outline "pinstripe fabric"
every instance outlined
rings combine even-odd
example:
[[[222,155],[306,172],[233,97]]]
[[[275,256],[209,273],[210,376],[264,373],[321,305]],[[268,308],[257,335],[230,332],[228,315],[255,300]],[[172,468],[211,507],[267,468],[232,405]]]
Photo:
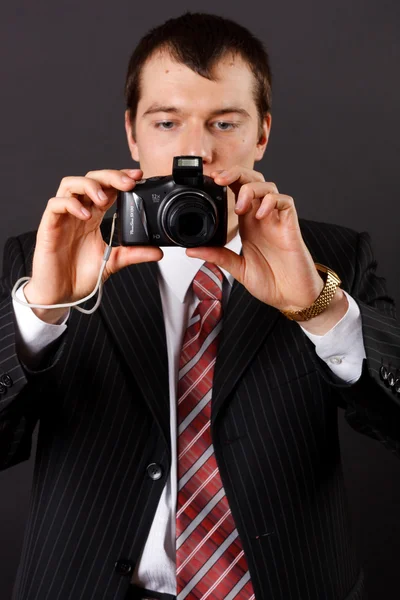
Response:
[[[101,309],[89,317],[74,311],[66,333],[37,372],[25,370],[16,357],[14,321],[9,294],[12,283],[29,271],[35,235],[30,233],[11,240],[6,244],[4,278],[0,285],[0,374],[9,373],[14,383],[0,398],[0,468],[5,469],[30,457],[32,432],[38,419],[40,423],[31,501],[14,600],[124,600],[131,580],[115,571],[115,562],[122,557],[136,564],[146,539],[170,467],[169,412],[165,339],[161,305],[157,285],[157,266],[153,264],[128,268],[107,281]],[[382,279],[377,277],[368,235],[331,225],[301,221],[304,239],[315,260],[330,266],[340,274],[344,287],[360,305],[367,358],[359,382],[352,386],[342,383],[316,356],[312,345],[297,325],[252,297],[235,282],[225,314],[224,328],[215,370],[212,405],[212,437],[219,470],[247,559],[257,600],[365,600],[363,577],[352,544],[338,442],[337,407],[342,407],[352,428],[379,440],[392,452],[400,454],[400,410],[396,396],[378,378],[381,361],[400,368],[400,331]],[[153,481],[145,468],[155,461],[162,467],[162,478]]]

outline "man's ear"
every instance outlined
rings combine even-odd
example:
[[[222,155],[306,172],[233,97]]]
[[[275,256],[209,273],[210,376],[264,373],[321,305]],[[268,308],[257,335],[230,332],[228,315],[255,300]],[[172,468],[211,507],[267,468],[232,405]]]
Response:
[[[130,151],[132,159],[139,162],[139,155],[138,146],[133,136],[131,117],[130,111],[126,109],[125,114],[125,127],[128,144]]]
[[[262,159],[268,143],[272,120],[272,115],[268,112],[265,116],[263,120],[262,129],[262,134],[256,146],[255,161],[258,161]]]

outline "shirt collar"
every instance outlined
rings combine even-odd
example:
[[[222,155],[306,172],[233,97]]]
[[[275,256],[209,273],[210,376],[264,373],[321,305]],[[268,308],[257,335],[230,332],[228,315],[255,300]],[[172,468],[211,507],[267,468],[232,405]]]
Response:
[[[206,261],[196,258],[188,257],[185,252],[185,248],[179,246],[171,247],[161,247],[164,254],[163,258],[158,262],[159,272],[162,278],[179,300],[183,303],[187,292],[197,272]],[[224,246],[239,255],[241,251],[242,245],[239,231],[230,242]],[[220,268],[231,287],[233,284],[233,276],[225,270]]]

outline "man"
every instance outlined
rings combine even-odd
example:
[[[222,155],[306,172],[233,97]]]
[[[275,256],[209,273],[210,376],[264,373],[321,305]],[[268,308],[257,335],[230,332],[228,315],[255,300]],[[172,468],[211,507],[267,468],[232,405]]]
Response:
[[[40,425],[30,513],[14,600],[79,600],[139,598],[338,599],[364,599],[363,574],[351,545],[337,433],[337,407],[345,408],[347,421],[357,430],[380,440],[397,453],[399,446],[399,328],[381,278],[377,278],[368,236],[341,227],[298,220],[294,201],[252,168],[265,152],[271,128],[269,64],[261,44],[237,24],[213,15],[185,15],[150,31],[134,52],[128,70],[126,128],[132,158],[140,163],[141,170],[93,171],[82,177],[66,177],[45,210],[35,239],[30,233],[7,241],[1,307],[1,342],[0,458],[3,469],[29,458],[32,432],[39,419]],[[76,302],[94,289],[110,231],[110,220],[102,221],[119,190],[132,190],[141,178],[170,174],[173,156],[202,156],[205,174],[229,188],[228,243],[225,248],[168,249],[113,247],[104,274],[104,292],[100,308],[90,316],[60,308],[37,308]],[[10,289],[26,273],[32,277],[16,296],[34,308],[11,302]],[[192,403],[183,418],[181,412],[188,399]],[[200,393],[198,381],[207,387]]]

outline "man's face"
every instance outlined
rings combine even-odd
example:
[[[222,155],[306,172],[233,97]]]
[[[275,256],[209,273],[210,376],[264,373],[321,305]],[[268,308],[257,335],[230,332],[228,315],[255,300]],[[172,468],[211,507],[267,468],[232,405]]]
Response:
[[[209,175],[212,171],[238,165],[252,169],[255,161],[260,160],[267,144],[270,126],[270,116],[266,118],[263,125],[264,135],[259,140],[259,118],[253,96],[254,76],[240,57],[225,56],[215,67],[216,81],[211,81],[202,77],[184,65],[174,61],[167,52],[155,54],[145,65],[142,72],[141,93],[136,118],[136,136],[133,140],[128,112],[126,115],[126,129],[132,158],[139,162],[145,177],[171,174],[173,157],[180,155],[202,156],[204,174]]]

